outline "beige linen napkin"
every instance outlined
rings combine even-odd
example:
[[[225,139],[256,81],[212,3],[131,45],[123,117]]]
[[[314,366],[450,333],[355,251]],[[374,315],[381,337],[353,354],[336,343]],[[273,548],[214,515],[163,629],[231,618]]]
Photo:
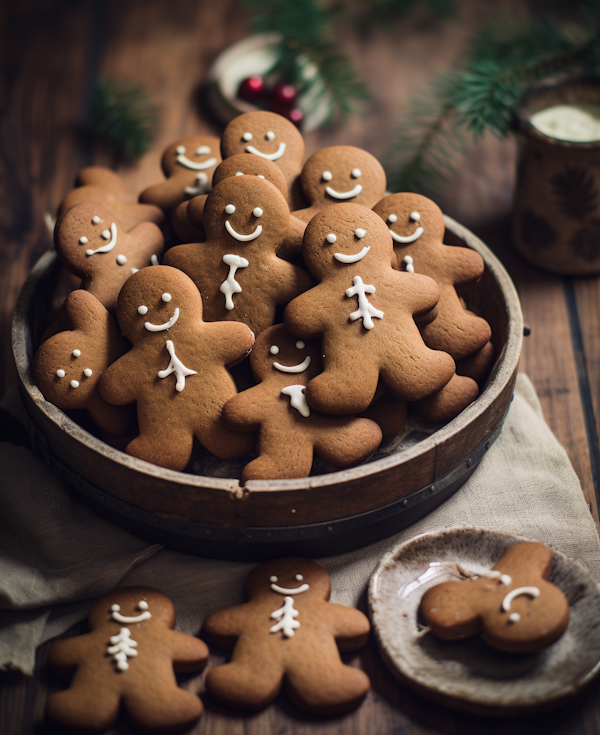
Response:
[[[33,671],[36,647],[86,617],[94,599],[121,585],[145,585],[159,588],[175,602],[178,629],[191,634],[197,633],[205,616],[213,610],[241,602],[244,579],[254,564],[205,559],[178,553],[138,539],[95,514],[30,451],[7,443],[0,445],[0,668],[17,668],[28,674]],[[332,602],[364,606],[364,594],[370,575],[382,556],[397,544],[430,529],[465,525],[508,531],[542,541],[585,563],[600,582],[600,542],[577,478],[564,451],[543,420],[539,402],[528,376],[519,374],[514,398],[501,434],[469,480],[452,498],[419,522],[393,536],[358,551],[318,560],[332,576]]]

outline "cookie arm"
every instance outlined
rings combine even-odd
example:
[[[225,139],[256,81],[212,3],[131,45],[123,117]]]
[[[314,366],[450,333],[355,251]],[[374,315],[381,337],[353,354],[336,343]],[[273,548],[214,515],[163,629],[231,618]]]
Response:
[[[261,386],[255,386],[241,392],[229,399],[225,404],[222,411],[223,418],[226,424],[237,431],[250,432],[256,431],[261,427],[263,413],[262,402],[258,399],[261,391],[257,390]]]
[[[164,237],[160,228],[152,222],[143,222],[136,226],[128,232],[130,236],[140,243],[139,249],[141,253],[147,254],[149,262],[151,256],[156,255],[159,259],[162,254],[164,247]]]
[[[357,609],[350,607],[327,602],[327,612],[328,616],[336,642],[341,653],[350,652],[358,649],[365,645],[368,639],[370,628],[370,624],[366,615]]]
[[[132,358],[132,351],[130,351],[107,368],[102,375],[98,384],[100,395],[109,403],[116,405],[126,405],[134,402],[137,398],[137,392],[135,378],[135,362]]]
[[[204,668],[208,660],[209,653],[207,645],[201,639],[174,630],[170,634],[170,639],[172,648],[173,666],[176,673],[185,673],[198,671]]]
[[[206,322],[205,327],[208,331],[212,340],[211,344],[215,351],[215,357],[228,368],[234,366],[250,353],[254,343],[254,336],[251,330],[246,325],[241,322],[231,321],[224,321],[222,322]]]
[[[454,284],[455,288],[459,289],[475,283],[482,276],[484,269],[484,262],[481,256],[476,252],[467,248],[446,246],[450,249],[450,253],[452,258],[449,264],[449,269],[453,276]]]
[[[314,304],[319,304],[319,299],[320,287],[317,286],[295,298],[288,304],[284,311],[283,319],[288,330],[295,336],[307,339],[311,339],[320,337],[324,330],[324,316],[326,312],[324,307],[320,309]]]
[[[250,614],[247,603],[244,604],[216,611],[205,618],[200,634],[210,645],[227,650],[233,649],[238,637],[243,633],[247,618]]]
[[[53,644],[50,650],[47,661],[50,668],[56,675],[66,678],[70,676],[74,668],[81,664],[87,655],[87,635],[83,635],[61,640]]]

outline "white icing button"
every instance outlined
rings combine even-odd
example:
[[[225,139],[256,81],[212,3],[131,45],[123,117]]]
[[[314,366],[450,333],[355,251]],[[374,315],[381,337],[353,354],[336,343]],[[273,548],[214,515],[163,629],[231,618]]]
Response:
[[[95,224],[97,224],[101,222],[101,220],[99,216],[94,216],[92,219],[92,223]]]
[[[138,605],[139,609],[143,610],[147,610],[149,606],[148,605],[147,601],[143,600],[141,600]]]
[[[518,622],[520,620],[520,616],[518,612],[514,612],[510,614],[509,619],[508,617],[509,622],[514,623]]]
[[[326,181],[331,181],[333,177],[332,176],[331,172],[327,171],[324,171],[322,175],[322,179]]]
[[[86,244],[88,242],[88,238],[84,236],[82,236],[79,240],[80,244]]]
[[[353,178],[357,178],[361,177],[362,173],[360,169],[356,168],[354,169],[353,169],[351,173]]]
[[[244,141],[250,141],[254,138],[253,137],[252,133],[248,132],[245,132],[242,137]]]
[[[182,155],[186,153],[186,149],[185,146],[181,145],[176,148],[176,152],[177,154]]]
[[[270,579],[271,582],[276,582],[278,581],[278,577],[276,576],[271,576]]]
[[[167,303],[171,301],[172,296],[168,293],[163,293],[161,299],[162,297],[163,302]]]
[[[363,228],[359,228],[355,230],[355,233],[354,233],[357,238],[362,239],[366,234],[366,230],[362,229]]]
[[[236,176],[240,176],[244,175],[243,172],[239,171],[237,173],[236,171]]]
[[[417,212],[412,212],[410,215],[410,219],[412,219],[414,221],[419,221],[421,217],[421,215]]]
[[[196,155],[206,155],[210,153],[211,151],[210,147],[203,145],[205,146],[199,146],[196,151]]]
[[[303,579],[303,575],[299,574],[297,574],[296,573],[295,578],[298,581],[302,581]]]
[[[72,355],[77,358],[78,357],[81,355],[81,351],[79,349],[75,349],[74,351],[73,349]]]
[[[272,131],[268,131],[265,136],[266,140],[270,141],[274,140],[276,136],[275,135]]]
[[[88,368],[86,368],[83,372],[86,377],[91,377],[93,373],[92,369]]]
[[[327,242],[331,243],[331,244],[336,242],[337,238],[335,234],[331,233],[329,234],[328,234],[326,238]]]
[[[125,255],[121,254],[119,254],[116,259],[118,264],[121,265],[123,265],[127,263],[127,259]]]
[[[278,346],[276,345],[272,345],[270,349],[270,353],[274,355],[277,355],[279,352],[280,351]]]
[[[388,217],[388,222],[395,223],[397,220],[397,215],[395,214],[390,214]]]
[[[101,234],[102,238],[109,240],[111,239],[111,234],[109,230],[104,230]]]
[[[56,373],[57,377],[61,378],[65,377],[66,372],[62,369],[58,369]]]
[[[261,208],[257,207],[253,210],[253,215],[258,218],[259,217],[261,217],[263,213],[263,211]]]
[[[142,315],[143,315],[147,314],[148,310],[148,307],[144,305],[142,305],[138,307],[138,313]]]
[[[75,380],[72,380],[70,384],[72,388],[78,388],[79,386],[79,382]]]
[[[305,345],[305,342],[301,340],[300,340],[296,342],[296,348],[302,350],[300,349],[304,349]]]
[[[227,204],[225,208],[225,212],[228,214],[233,214],[235,211],[235,206],[231,204]]]

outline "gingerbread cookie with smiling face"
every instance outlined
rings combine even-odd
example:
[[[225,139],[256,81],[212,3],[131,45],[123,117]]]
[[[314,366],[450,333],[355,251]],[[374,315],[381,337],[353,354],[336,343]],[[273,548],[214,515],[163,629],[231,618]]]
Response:
[[[219,149],[219,139],[209,135],[197,135],[178,140],[167,148],[162,159],[162,167],[166,180],[143,191],[139,198],[140,202],[153,204],[167,211],[174,210],[181,202],[210,191],[214,170],[221,160]]]
[[[239,154],[247,154],[259,157],[274,163],[279,167],[285,176],[288,192],[288,203],[291,209],[299,208],[302,197],[297,183],[304,160],[304,141],[302,135],[293,123],[278,114],[266,111],[256,111],[243,114],[233,119],[226,127],[221,140],[221,151],[223,159]]]
[[[429,588],[421,599],[419,613],[434,634],[444,640],[460,640],[479,633],[488,644],[499,650],[518,653],[533,653],[552,645],[566,630],[569,619],[569,603],[562,591],[547,580],[550,574],[552,559],[552,551],[543,544],[535,542],[521,542],[510,547],[494,566],[489,573],[462,581],[447,581]]]
[[[66,269],[82,279],[81,287],[94,294],[107,309],[114,312],[120,288],[130,275],[140,269],[159,262],[164,246],[164,238],[159,228],[153,222],[145,222],[128,231],[112,212],[98,204],[82,203],[74,206],[67,210],[57,222],[54,237],[57,252]]]
[[[174,674],[202,670],[208,659],[208,649],[200,639],[173,630],[175,623],[175,610],[170,599],[155,589],[143,587],[119,588],[97,600],[88,615],[91,632],[56,642],[50,650],[48,661],[50,667],[60,675],[69,675],[75,670],[69,689],[50,695],[46,707],[46,716],[64,728],[102,732],[115,721],[121,706],[138,729],[154,733],[188,730],[199,719],[203,710],[202,703],[196,695],[179,687]]]
[[[412,193],[399,193],[385,197],[372,208],[386,223],[393,241],[399,268],[406,271],[427,275],[435,280],[440,290],[440,299],[435,320],[421,328],[423,339],[430,348],[446,351],[457,361],[478,352],[491,339],[491,330],[486,320],[466,310],[461,303],[457,290],[479,281],[484,269],[482,256],[469,248],[448,246],[443,243],[445,229],[442,212],[436,204],[426,197]]]
[[[206,687],[210,695],[225,704],[250,710],[258,710],[268,705],[283,687],[297,706],[312,713],[323,715],[339,714],[358,706],[368,692],[370,682],[365,672],[342,663],[339,653],[356,650],[366,643],[370,628],[368,618],[358,610],[328,602],[331,588],[329,577],[323,568],[308,559],[286,558],[263,563],[254,569],[247,578],[245,592],[249,602],[212,613],[204,621],[202,632],[204,639],[216,646],[233,650],[231,662],[214,668],[207,674]]]
[[[227,178],[212,189],[204,206],[204,222],[207,238],[205,242],[180,245],[168,250],[163,263],[178,268],[190,276],[202,294],[204,312],[206,321],[233,320],[244,322],[256,335],[274,323],[277,305],[284,305],[311,285],[312,281],[306,272],[275,255],[289,232],[289,209],[280,191],[266,179],[244,175]]]
[[[158,266],[135,273],[122,288],[116,313],[123,332],[134,347],[105,371],[100,382],[100,391],[103,398],[114,405],[125,405],[135,401],[140,434],[126,446],[127,453],[158,465],[175,470],[183,470],[191,459],[194,436],[211,452],[222,459],[230,459],[249,452],[253,445],[253,437],[227,429],[221,419],[222,409],[227,400],[237,393],[234,381],[227,369],[241,360],[249,353],[255,338],[245,325],[235,322],[206,323],[202,319],[202,299],[193,282],[181,271],[167,266]]]
[[[400,399],[410,401],[423,399],[442,389],[455,374],[455,363],[448,354],[430,349],[424,343],[413,317],[435,308],[440,293],[434,281],[426,276],[395,271],[391,266],[392,242],[385,224],[378,215],[366,208],[355,204],[339,204],[324,209],[313,218],[306,229],[303,252],[307,266],[319,284],[295,299],[285,309],[284,320],[289,332],[304,340],[321,337],[324,371],[309,382],[306,393],[309,405],[316,410],[332,414],[353,414],[362,412],[370,405],[381,378],[381,386]]]
[[[294,211],[293,215],[307,223],[313,216],[326,207],[342,202],[349,202],[370,208],[382,198],[386,189],[386,177],[383,168],[377,159],[364,150],[349,146],[335,146],[316,151],[304,165],[300,178],[302,189],[310,204],[308,208]]]
[[[76,183],[77,187],[67,195],[61,204],[58,214],[59,217],[72,206],[82,203],[90,203],[100,205],[112,212],[127,231],[144,222],[152,222],[160,226],[165,219],[163,211],[158,207],[151,204],[139,204],[131,194],[118,174],[112,170],[102,167],[86,167],[79,172]]]
[[[114,435],[124,435],[132,429],[135,423],[134,415],[129,408],[111,405],[102,399],[98,390],[98,383],[105,369],[128,350],[129,344],[121,335],[119,327],[113,317],[91,293],[80,289],[70,293],[64,304],[62,312],[66,330],[55,334],[40,345],[33,360],[32,369],[35,380],[45,399],[62,409],[85,409],[91,418],[102,430]]]
[[[292,337],[282,325],[275,325],[262,332],[257,339],[250,356],[252,372],[259,384],[240,393],[228,401],[223,410],[224,421],[236,430],[258,432],[258,457],[245,467],[242,476],[243,483],[253,479],[283,479],[309,476],[314,452],[335,467],[348,467],[366,461],[373,453],[381,441],[382,431],[375,422],[365,418],[325,416],[309,409],[304,393],[307,383],[321,371],[320,346],[318,341],[305,342]]]

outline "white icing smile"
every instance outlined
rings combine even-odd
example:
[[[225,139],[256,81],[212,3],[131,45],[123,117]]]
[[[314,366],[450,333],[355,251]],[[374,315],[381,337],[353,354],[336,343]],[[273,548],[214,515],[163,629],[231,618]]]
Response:
[[[251,145],[246,146],[246,152],[256,155],[271,161],[275,161],[282,157],[286,149],[286,145],[284,142],[280,142],[278,149],[274,153],[268,154],[262,152],[258,150],[258,149]]]
[[[355,263],[361,260],[370,250],[370,246],[365,246],[357,253],[353,255],[348,255],[341,253],[334,253],[334,258],[340,262],[346,264],[350,264]]]
[[[311,361],[311,357],[307,356],[302,363],[292,366],[287,366],[283,365],[278,362],[274,362],[273,366],[278,370],[285,373],[300,373],[306,370],[309,366]]]
[[[424,231],[423,227],[419,226],[413,234],[405,237],[397,234],[390,228],[390,233],[393,240],[399,243],[406,244],[414,242],[422,235]],[[417,212],[412,212],[410,215],[410,219],[416,222],[420,221],[421,215]],[[388,222],[394,223],[397,221],[397,217],[394,213],[388,216]]]
[[[506,612],[510,610],[513,599],[518,596],[525,595],[536,599],[540,594],[539,588],[531,586],[527,587],[522,587],[514,589],[506,595],[502,602],[502,610]]]
[[[358,196],[362,191],[363,187],[358,183],[354,188],[348,191],[344,192],[339,192],[333,189],[328,185],[325,190],[327,194],[336,199],[340,200],[344,200],[352,198]]]
[[[90,249],[86,250],[86,255],[89,256],[99,253],[106,253],[111,251],[115,247],[117,240],[117,228],[115,223],[112,223],[110,227],[110,241],[106,244],[95,250]]]
[[[277,578],[274,577],[275,581],[271,581],[270,588],[274,591],[280,594],[286,595],[290,595],[299,594],[304,592],[309,589],[309,584],[305,583],[296,588],[285,588],[280,586],[276,584]]]
[[[148,609],[148,603],[143,600],[138,603],[138,607],[144,611],[136,616],[125,616],[120,613],[120,606],[114,603],[111,607],[111,617],[119,623],[130,624],[138,623],[151,618],[151,614]]]
[[[262,226],[258,225],[252,233],[248,235],[244,235],[237,232],[235,230],[230,224],[229,220],[225,220],[225,227],[229,234],[237,240],[243,242],[250,241],[259,237],[262,232]]]
[[[198,171],[203,171],[216,165],[218,162],[216,158],[212,157],[201,162],[197,162],[193,161],[186,156],[184,147],[180,146],[177,150],[176,162],[180,165],[188,169]],[[205,155],[211,152],[207,146],[201,146],[196,150],[196,155]]]
[[[172,317],[166,322],[162,324],[157,325],[149,322],[144,322],[144,327],[149,331],[154,332],[158,332],[170,329],[177,321],[179,317],[179,308],[177,307]]]

